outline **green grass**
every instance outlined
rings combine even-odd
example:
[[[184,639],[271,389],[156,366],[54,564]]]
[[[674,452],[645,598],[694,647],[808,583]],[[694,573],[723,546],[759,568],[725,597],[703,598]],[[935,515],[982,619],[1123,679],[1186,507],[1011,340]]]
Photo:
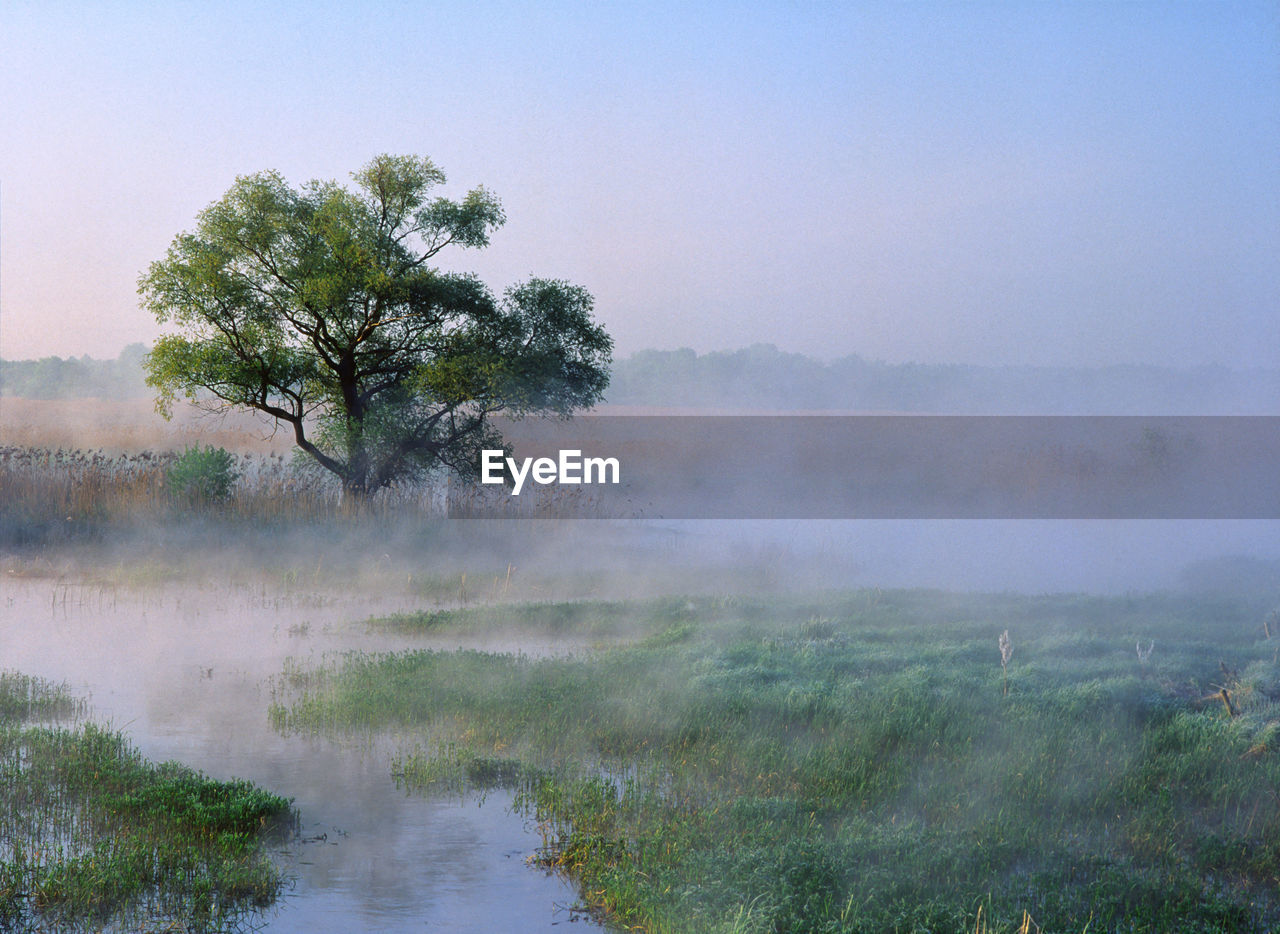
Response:
[[[500,603],[460,608],[397,614],[370,619],[370,625],[379,629],[414,634],[510,634],[519,630],[554,636],[605,638],[632,636],[657,636],[692,620],[697,605],[685,598],[670,597],[646,601],[614,601],[594,600],[535,603]],[[733,600],[702,601],[699,616],[705,621],[734,616]],[[454,592],[467,586],[466,575],[462,573],[451,581]],[[497,578],[491,588],[499,590],[503,579]]]
[[[585,902],[621,926],[644,931],[1016,931],[1028,917],[1044,931],[1262,931],[1280,928],[1280,673],[1275,642],[1264,639],[1260,604],[1231,599],[969,596],[914,591],[807,598],[692,600],[492,608],[423,617],[426,628],[543,624],[564,633],[634,633],[633,641],[570,658],[541,659],[466,651],[352,655],[325,669],[287,672],[292,696],[271,710],[279,729],[397,729],[417,736],[392,765],[400,782],[421,789],[510,784],[544,836],[542,858],[578,879]],[[1005,696],[997,639],[1006,628],[1014,644]],[[1240,715],[1232,717],[1215,693],[1224,685]],[[1139,639],[1156,647],[1145,665],[1134,650]]]
[[[157,765],[146,761],[121,734],[90,724],[68,727],[32,725],[28,719],[82,714],[82,706],[60,686],[8,672],[0,676],[0,931],[140,930],[235,931],[276,898],[284,880],[264,851],[264,841],[273,833],[289,831],[296,819],[288,801],[243,781],[216,781],[172,761]]]

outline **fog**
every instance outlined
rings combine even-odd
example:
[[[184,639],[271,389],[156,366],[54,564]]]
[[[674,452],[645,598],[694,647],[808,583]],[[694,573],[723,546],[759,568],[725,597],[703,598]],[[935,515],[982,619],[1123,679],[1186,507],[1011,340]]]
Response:
[[[509,796],[496,792],[482,804],[456,797],[410,799],[391,782],[387,764],[392,743],[353,737],[347,742],[277,734],[264,716],[285,659],[299,665],[317,662],[327,653],[359,647],[369,651],[397,647],[403,642],[381,639],[351,624],[369,614],[406,608],[404,603],[372,594],[292,593],[229,576],[195,585],[179,583],[128,586],[18,574],[11,566],[4,577],[0,653],[6,667],[63,681],[90,701],[92,717],[124,732],[153,761],[177,760],[218,777],[239,777],[288,792],[303,815],[299,838],[275,854],[292,881],[283,898],[259,920],[277,931],[421,930],[423,923],[457,931],[550,930],[571,917],[575,896],[571,883],[525,865],[532,841],[522,819],[508,811]],[[520,651],[537,652],[539,646],[522,644]]]
[[[0,653],[5,666],[64,681],[90,701],[93,717],[125,731],[153,760],[175,759],[219,777],[245,777],[293,798],[303,818],[300,837],[275,852],[292,886],[259,920],[271,931],[418,930],[424,922],[457,931],[550,930],[578,917],[576,883],[527,864],[540,839],[502,790],[483,796],[406,796],[389,774],[391,758],[423,740],[412,733],[286,735],[271,729],[265,710],[283,691],[282,670],[334,666],[348,649],[371,653],[423,648],[470,648],[529,656],[599,652],[601,640],[522,632],[433,638],[379,630],[363,623],[371,616],[464,606],[495,607],[533,601],[649,600],[660,595],[731,597],[928,588],[967,593],[1250,594],[1264,602],[1280,595],[1280,538],[1275,520],[793,520],[612,518],[547,520],[459,519],[398,507],[365,515],[286,523],[192,515],[182,520],[150,506],[112,521],[45,529],[27,542],[11,538],[0,558]],[[228,437],[220,421],[205,426]],[[185,441],[186,423],[172,430]]]
[[[868,520],[836,522],[733,523],[703,530],[719,552],[748,562],[774,550],[781,568],[789,564],[803,580],[806,568],[826,567],[826,574],[813,574],[829,586],[884,587],[924,587],[973,592],[1067,593],[1072,592],[1113,594],[1232,586],[1230,567],[1249,568],[1254,586],[1268,581],[1280,587],[1277,570],[1280,559],[1280,524],[1270,520],[1204,521],[1152,520],[977,520],[921,521]]]
[[[267,713],[288,694],[286,671],[338,669],[347,654],[466,648],[527,658],[594,658],[635,637],[626,614],[650,598],[832,598],[929,588],[959,594],[1153,594],[1193,616],[1206,593],[1237,601],[1241,618],[1280,602],[1280,472],[1276,472],[1280,277],[1280,92],[1275,4],[553,4],[231,3],[215,7],[6,3],[0,11],[0,113],[0,358],[0,666],[63,681],[90,700],[91,717],[125,731],[147,756],[251,780],[296,800],[303,832],[272,853],[294,884],[261,921],[266,931],[547,930],[581,918],[579,883],[529,864],[542,841],[505,792],[409,795],[391,777],[392,758],[427,741],[425,729],[280,732]],[[580,442],[587,454],[620,458],[619,491],[486,493],[441,480],[391,489],[360,508],[341,505],[338,485],[296,469],[290,434],[245,414],[158,421],[138,363],[161,331],[138,301],[138,278],[240,175],[277,169],[289,184],[348,177],[379,152],[427,155],[448,173],[447,198],[486,185],[510,218],[485,250],[441,255],[442,270],[473,272],[496,292],[530,274],[564,279],[587,290],[617,352],[603,419],[653,415],[650,433]],[[368,624],[369,617],[481,608],[515,620],[522,605],[629,600],[609,637],[519,629],[431,636]],[[226,503],[183,502],[167,483],[167,464],[193,444],[230,449],[242,474]],[[855,645],[860,609],[846,619],[766,620],[761,646],[834,652]],[[1186,711],[1198,700],[1146,670],[1109,677]],[[998,805],[985,761],[965,775],[975,829]],[[1131,634],[1105,619],[1081,635],[1133,665]],[[842,418],[839,432],[787,435],[802,414]],[[661,681],[663,658],[644,670],[678,701],[694,688]],[[925,781],[899,796],[905,813],[928,797]],[[1082,437],[1086,417],[1132,417]],[[902,694],[941,701],[946,684]],[[873,415],[888,433],[857,441]],[[1208,433],[1175,419],[1206,416]],[[1220,622],[1205,610],[1192,632]]]

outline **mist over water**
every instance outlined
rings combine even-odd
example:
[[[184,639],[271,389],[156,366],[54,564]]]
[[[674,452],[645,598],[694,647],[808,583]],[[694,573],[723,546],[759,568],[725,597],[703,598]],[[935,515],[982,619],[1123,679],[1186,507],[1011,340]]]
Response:
[[[649,534],[683,560],[700,560],[711,566],[740,568],[744,579],[785,588],[925,587],[967,592],[1014,591],[1028,593],[1076,592],[1106,594],[1176,590],[1205,585],[1205,578],[1196,571],[1218,563],[1280,563],[1280,522],[1269,520],[1024,520],[873,520],[675,521],[651,524]]]
[[[395,786],[389,766],[393,754],[421,741],[396,732],[353,736],[282,735],[271,728],[267,712],[287,667],[322,668],[350,650],[375,653],[437,647],[544,655],[589,651],[594,643],[582,636],[560,640],[523,631],[499,636],[431,638],[373,629],[362,622],[370,617],[444,607],[524,601],[649,598],[665,594],[724,595],[911,587],[980,591],[1125,593],[1233,586],[1232,574],[1252,574],[1249,586],[1280,586],[1280,523],[1268,521],[899,520],[865,521],[471,521],[432,525],[388,522],[343,533],[330,526],[281,535],[266,530],[218,545],[209,528],[119,531],[90,544],[12,558],[0,574],[0,652],[4,667],[67,683],[90,700],[94,716],[125,732],[152,761],[175,759],[218,778],[242,777],[294,800],[302,818],[301,836],[276,854],[294,884],[266,914],[267,931],[421,930],[423,925],[451,931],[550,930],[574,917],[574,883],[525,864],[541,840],[509,807],[509,792],[477,797],[407,795]]]
[[[931,919],[918,930],[1015,930],[1024,895],[1044,906],[1078,883],[1082,910],[1042,922],[1046,930],[1181,930],[1124,914],[1153,869],[1204,863],[1183,904],[1200,907],[1252,862],[1260,901],[1273,898],[1280,865],[1274,795],[1280,777],[1280,418],[1276,3],[1226,4],[805,4],[532,6],[478,14],[473,4],[181,6],[5,4],[0,21],[5,286],[0,371],[0,668],[64,682],[143,752],[295,798],[302,833],[274,855],[295,882],[263,919],[267,932],[541,931],[584,920],[568,908],[593,889],[525,864],[542,840],[495,790],[485,797],[404,793],[390,774],[395,755],[447,758],[428,731],[450,688],[448,669],[384,692],[389,709],[422,684],[424,701],[358,733],[276,731],[272,704],[301,702],[287,673],[336,674],[350,656],[435,648],[574,657],[562,667],[611,673],[572,681],[560,668],[544,692],[497,694],[506,658],[449,656],[492,705],[457,731],[482,731],[515,709],[560,738],[618,704],[649,754],[677,722],[733,742],[701,747],[730,783],[714,811],[749,805],[753,816],[714,834],[680,916],[722,881],[735,890],[721,930],[797,931],[816,916],[802,883],[897,910],[863,871],[946,880],[953,924]],[[380,150],[431,157],[449,172],[450,198],[481,184],[494,243],[438,262],[496,288],[536,272],[587,288],[617,353],[604,403],[586,418],[656,416],[652,431],[618,451],[625,481],[652,467],[630,491],[561,497],[592,519],[504,521],[444,486],[441,507],[406,485],[353,519],[333,478],[298,470],[292,431],[249,414],[155,416],[141,342],[162,332],[138,294],[139,275],[237,176],[277,169],[282,180],[342,179]],[[770,850],[733,850],[787,804],[788,788],[723,764],[756,741],[784,762],[819,734],[839,738],[810,764],[831,774],[789,803],[802,816],[834,795],[851,823]],[[193,444],[230,449],[241,472],[226,503],[177,497],[166,466]],[[1082,849],[1064,832],[1115,833],[1112,777],[1185,740],[1182,758],[1133,778],[1135,813],[1170,827],[1134,826],[1135,848]],[[1118,878],[1109,922],[1089,859],[1133,856],[1149,844],[1153,858]],[[1054,433],[1066,418],[1132,417],[1132,434]],[[1198,433],[1175,420],[1251,416],[1277,430]],[[989,881],[975,852],[997,853],[1021,818],[1027,842]],[[538,763],[515,730],[475,754]],[[1025,598],[1021,594],[1151,594],[1153,600]],[[1224,788],[1239,778],[1244,816],[1229,824]],[[997,637],[1010,626],[1013,670],[996,672]],[[1227,689],[1258,721],[1245,744]],[[417,613],[418,632],[361,621]],[[526,491],[507,515],[549,516]],[[1001,439],[967,430],[1026,416]],[[666,448],[681,421],[697,456]],[[992,920],[991,894],[1006,882],[1007,914]],[[348,276],[336,268],[318,290],[338,296]],[[901,442],[929,422],[940,430],[917,447]],[[903,417],[889,433],[859,434],[869,422]],[[521,613],[574,625],[521,628]],[[608,750],[582,744],[587,774]],[[1071,823],[1099,791],[1096,821]],[[933,897],[907,896],[903,911],[926,911]],[[713,445],[711,421],[740,417]],[[544,714],[561,687],[563,719]],[[1173,710],[1187,735],[1162,733]],[[770,916],[770,900],[804,907]]]
[[[175,519],[161,504],[93,525],[90,519],[35,546],[10,549],[0,563],[0,666],[55,680],[88,697],[94,716],[121,730],[153,761],[175,759],[218,778],[242,777],[295,800],[302,821],[300,837],[275,854],[294,884],[263,918],[268,931],[539,931],[576,921],[577,885],[527,864],[542,838],[509,808],[510,792],[465,797],[404,793],[391,778],[391,758],[423,744],[423,735],[408,729],[350,735],[284,735],[272,729],[267,709],[282,696],[285,668],[313,669],[341,663],[342,653],[461,647],[529,655],[589,653],[601,644],[581,634],[564,639],[517,629],[497,635],[432,638],[373,628],[361,622],[375,615],[523,602],[641,600],[667,595],[738,596],[929,587],[954,592],[1087,593],[1113,594],[1218,590],[1280,595],[1280,521],[1256,519],[713,519],[449,520],[409,510],[349,521],[335,515],[302,522],[192,512]],[[768,621],[785,645],[800,624]]]
[[[141,588],[18,576],[12,572],[2,575],[0,654],[5,667],[61,681],[90,700],[92,716],[123,732],[152,761],[178,760],[217,778],[244,778],[292,798],[302,817],[300,838],[281,847],[276,856],[294,883],[265,916],[266,930],[323,932],[448,930],[452,931],[547,930],[574,917],[575,889],[569,882],[525,863],[540,841],[510,809],[510,794],[499,791],[485,796],[409,797],[395,786],[388,766],[395,739],[283,736],[270,728],[267,715],[275,680],[288,658],[300,664],[319,664],[326,655],[358,647],[370,651],[405,647],[407,639],[382,637],[350,624],[371,614],[409,608],[406,601],[380,599],[375,595],[301,595],[228,584],[166,584]],[[518,647],[528,653],[563,651],[565,647],[527,642]],[[469,640],[451,641],[496,650],[516,648]]]

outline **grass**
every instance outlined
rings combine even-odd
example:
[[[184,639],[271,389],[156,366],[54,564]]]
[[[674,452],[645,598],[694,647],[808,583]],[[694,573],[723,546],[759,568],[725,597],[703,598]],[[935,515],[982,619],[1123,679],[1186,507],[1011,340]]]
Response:
[[[240,479],[214,502],[194,498],[174,486],[175,470],[183,465],[183,455],[173,451],[110,453],[99,450],[38,448],[4,445],[0,447],[0,542],[17,545],[66,542],[111,529],[189,521],[193,515],[243,523],[318,520],[341,514],[335,488],[313,472],[298,471],[280,455],[226,454],[229,472]]]
[[[74,726],[36,725],[29,720],[80,716],[84,706],[59,686],[18,674],[0,673],[0,929],[7,931],[144,930],[239,931],[276,898],[283,884],[281,874],[265,853],[263,842],[274,834],[290,831],[296,820],[289,801],[240,780],[216,781],[174,762],[151,764],[130,746],[123,735],[89,723]]]
[[[432,632],[510,623],[589,635],[630,633],[631,641],[570,658],[535,658],[470,651],[352,655],[321,669],[290,669],[271,715],[280,730],[397,730],[415,736],[392,765],[401,783],[423,790],[509,784],[544,837],[541,859],[578,879],[584,902],[623,928],[647,931],[825,932],[846,931],[1266,931],[1280,925],[1280,664],[1262,625],[1268,606],[1237,599],[974,596],[879,591],[831,597],[660,601],[495,608],[434,614],[416,622]],[[1006,629],[1016,649],[1005,676],[998,637]],[[1134,650],[1137,640],[1157,646],[1144,662]],[[1219,690],[1227,690],[1238,715],[1229,715]]]
[[[693,604],[682,596],[645,601],[592,600],[482,605],[477,606],[396,614],[370,620],[370,625],[378,629],[413,634],[511,634],[514,630],[550,636],[569,636],[599,638],[614,638],[632,635],[669,638],[671,632],[688,619]],[[500,599],[503,595],[504,578],[497,576],[491,582],[475,577],[472,586],[487,598]],[[468,585],[464,574],[439,585],[445,594],[465,590]],[[704,617],[713,610],[705,604],[702,610]],[[416,592],[434,595],[423,587]]]

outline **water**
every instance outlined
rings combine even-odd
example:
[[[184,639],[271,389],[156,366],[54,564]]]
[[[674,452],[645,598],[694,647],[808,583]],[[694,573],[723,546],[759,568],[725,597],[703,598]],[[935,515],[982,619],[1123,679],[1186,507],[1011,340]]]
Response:
[[[573,920],[578,930],[603,930],[573,910],[577,893],[566,880],[527,863],[540,841],[534,829],[509,809],[510,795],[496,791],[482,798],[410,796],[394,787],[388,762],[399,737],[338,739],[278,735],[267,722],[274,681],[288,657],[308,665],[350,648],[378,651],[443,644],[367,631],[353,623],[370,615],[418,608],[388,600],[277,596],[260,589],[171,585],[135,590],[7,576],[0,583],[0,667],[69,683],[72,691],[89,699],[94,718],[122,731],[152,761],[175,759],[217,778],[245,778],[294,799],[302,820],[301,836],[276,854],[293,884],[263,919],[266,931],[350,932],[355,930],[480,932],[557,930]],[[540,654],[565,649],[549,643],[484,647]]]

